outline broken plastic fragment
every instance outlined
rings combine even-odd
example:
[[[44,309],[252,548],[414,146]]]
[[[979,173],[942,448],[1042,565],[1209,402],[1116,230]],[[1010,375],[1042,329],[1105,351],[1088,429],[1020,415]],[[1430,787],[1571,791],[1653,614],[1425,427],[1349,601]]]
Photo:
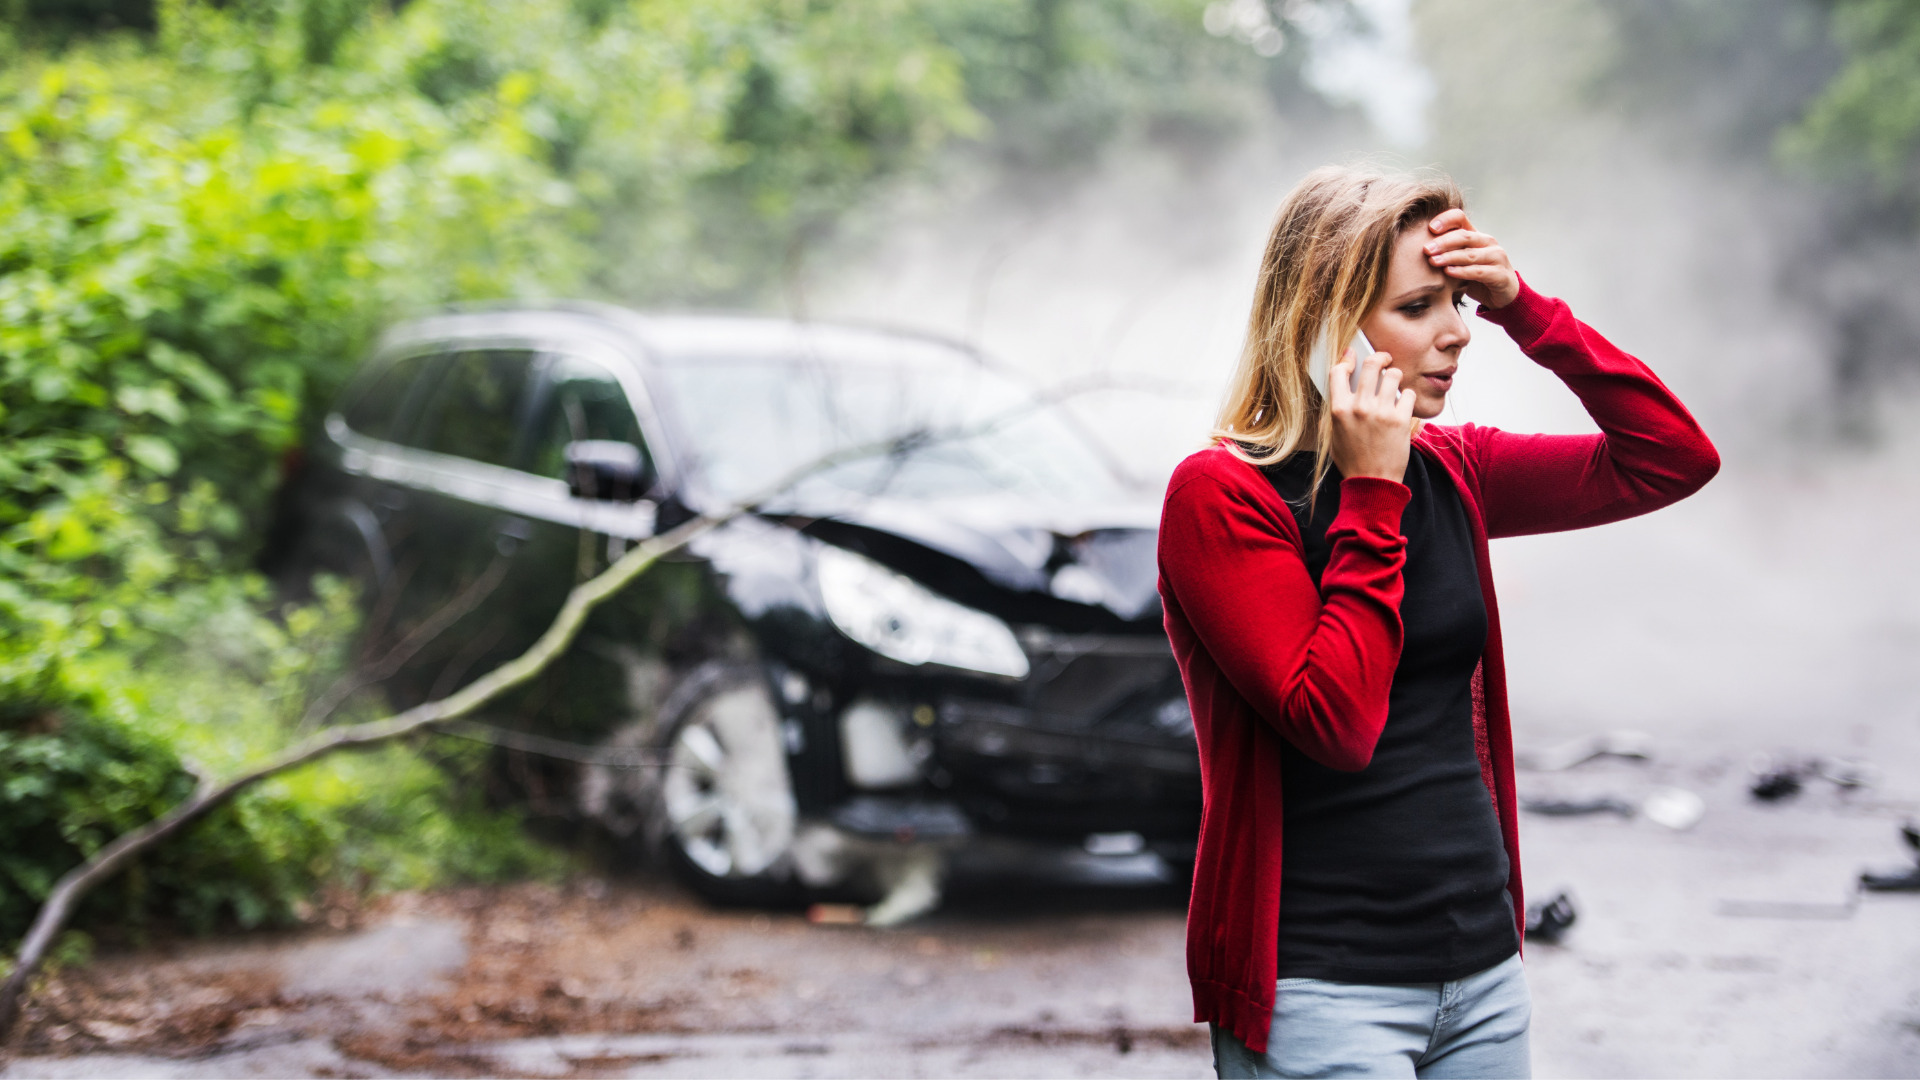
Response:
[[[1775,802],[1790,798],[1798,794],[1803,788],[1800,769],[1793,767],[1763,771],[1749,788],[1751,794],[1762,801]]]
[[[1865,763],[1843,759],[1823,757],[1771,757],[1763,755],[1756,759],[1752,769],[1755,778],[1748,790],[1755,798],[1770,802],[1788,799],[1800,793],[1808,781],[1817,778],[1829,781],[1844,792],[1873,786],[1876,771]]]
[[[1699,795],[1685,789],[1669,787],[1656,790],[1641,803],[1641,811],[1649,820],[1673,830],[1679,831],[1689,829],[1699,822],[1705,814],[1705,802]]]
[[[1819,775],[1840,788],[1849,790],[1873,786],[1876,771],[1867,764],[1843,759],[1823,758],[1818,762],[1817,769]]]
[[[1900,872],[1885,873],[1863,872],[1860,876],[1861,889],[1878,892],[1907,891],[1920,891],[1920,865]]]
[[[1525,799],[1521,801],[1521,808],[1529,812],[1552,816],[1580,816],[1601,813],[1614,813],[1631,819],[1638,810],[1632,803],[1610,796],[1585,799]]]
[[[807,918],[809,922],[818,925],[862,925],[865,921],[865,909],[857,905],[830,903],[814,903],[807,909]]]
[[[1562,891],[1548,900],[1528,905],[1525,923],[1525,936],[1527,940],[1556,945],[1577,919],[1577,913],[1569,893]]]
[[[1860,876],[1860,886],[1863,890],[1879,892],[1910,891],[1920,891],[1920,862],[1908,870],[1885,873],[1863,872]],[[1901,836],[1916,858],[1920,861],[1920,828],[1910,821],[1901,826]]]

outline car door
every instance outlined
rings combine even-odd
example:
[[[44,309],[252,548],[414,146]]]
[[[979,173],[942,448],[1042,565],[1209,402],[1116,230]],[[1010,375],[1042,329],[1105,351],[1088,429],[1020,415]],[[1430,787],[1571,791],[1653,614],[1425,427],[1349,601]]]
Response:
[[[399,475],[378,465],[401,450],[394,437],[408,428],[444,357],[435,352],[414,352],[377,359],[343,393],[339,409],[327,418],[328,436],[338,456],[339,469],[319,472],[322,480],[303,516],[306,535],[300,538],[293,568],[300,577],[316,569],[356,579],[363,589],[362,601],[376,618],[391,608],[392,593],[401,583],[396,570],[396,552],[408,547],[415,524],[413,490]]]
[[[395,576],[402,584],[391,620],[393,645],[413,653],[395,688],[408,701],[447,694],[532,640],[511,609],[529,569],[522,548],[533,533],[527,508],[553,493],[512,467],[521,451],[537,351],[530,346],[485,344],[444,350],[391,432],[397,445],[381,471],[407,494],[410,529],[394,552]]]
[[[554,504],[534,516],[527,550],[538,555],[528,569],[540,582],[523,606],[521,616],[544,627],[571,588],[602,572],[634,543],[652,536],[656,525],[658,469],[633,403],[640,385],[620,355],[585,344],[552,346],[541,358],[520,467],[531,476],[556,487]],[[596,612],[570,651],[537,682],[546,688],[520,722],[544,733],[594,741],[635,712],[665,676],[655,630],[665,612],[652,599],[657,568],[629,587],[619,601]],[[582,450],[631,447],[632,480],[596,490],[594,474],[579,461]],[[618,614],[636,608],[647,613],[637,621]]]

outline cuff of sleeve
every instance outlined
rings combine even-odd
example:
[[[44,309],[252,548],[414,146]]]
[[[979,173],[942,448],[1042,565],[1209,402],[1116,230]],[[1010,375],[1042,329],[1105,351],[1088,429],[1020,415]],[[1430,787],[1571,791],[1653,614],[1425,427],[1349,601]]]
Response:
[[[1356,515],[1367,520],[1384,520],[1391,523],[1396,534],[1401,515],[1411,498],[1410,488],[1401,483],[1375,477],[1352,477],[1341,480],[1340,499],[1340,516]]]
[[[1556,311],[1558,302],[1535,291],[1516,273],[1519,284],[1519,292],[1515,299],[1504,307],[1493,309],[1482,306],[1477,311],[1481,318],[1500,326],[1525,350],[1545,333]]]

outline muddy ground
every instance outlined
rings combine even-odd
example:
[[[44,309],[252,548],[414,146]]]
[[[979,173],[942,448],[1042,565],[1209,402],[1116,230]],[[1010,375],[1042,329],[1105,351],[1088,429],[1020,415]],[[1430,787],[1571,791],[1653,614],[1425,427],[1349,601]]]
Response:
[[[182,943],[107,957],[61,975],[35,1002],[15,1059],[0,1076],[1210,1076],[1205,1030],[1190,1024],[1182,960],[1183,894],[1139,861],[1105,866],[1103,886],[1070,875],[962,877],[939,913],[899,930],[810,924],[802,911],[714,911],[669,882],[646,876],[396,896],[304,932]],[[1861,868],[1906,862],[1895,828],[1920,802],[1890,782],[1852,792],[1815,779],[1801,796],[1773,806],[1750,799],[1745,761],[1680,751],[1653,764],[1603,760],[1560,773],[1522,775],[1530,794],[1571,799],[1606,793],[1633,802],[1660,786],[1683,785],[1706,798],[1706,817],[1685,832],[1622,815],[1524,818],[1528,880],[1534,894],[1571,888],[1581,915],[1563,944],[1530,947],[1537,1070],[1543,1076],[1920,1076],[1920,895],[1857,895],[1850,885]]]

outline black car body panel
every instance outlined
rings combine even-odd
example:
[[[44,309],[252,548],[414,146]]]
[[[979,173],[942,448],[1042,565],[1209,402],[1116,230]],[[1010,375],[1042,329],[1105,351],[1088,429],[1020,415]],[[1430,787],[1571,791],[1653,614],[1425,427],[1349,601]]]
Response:
[[[812,485],[775,498],[673,553],[594,614],[566,658],[484,719],[571,742],[600,743],[648,725],[690,673],[719,661],[756,666],[777,703],[799,813],[855,833],[930,837],[985,833],[1075,843],[1092,833],[1136,833],[1158,851],[1190,852],[1200,813],[1199,769],[1182,687],[1162,629],[1155,583],[1155,501],[1143,493],[1079,502],[988,492],[894,494]],[[364,583],[370,651],[413,650],[386,688],[399,706],[444,693],[533,643],[573,585],[602,570],[632,543],[728,501],[707,437],[663,367],[688,335],[717,350],[737,331],[764,352],[815,330],[769,319],[643,316],[615,308],[578,307],[457,313],[413,322],[390,334],[316,434],[276,532],[269,568],[296,582],[316,569],[356,575]],[[930,594],[1005,624],[1027,671],[1018,675],[891,658],[841,630],[823,592],[821,559],[850,563],[883,584],[897,574]],[[851,775],[846,740],[856,705],[896,725],[915,774],[878,786]],[[565,462],[585,439],[640,446],[640,462],[615,461],[627,498],[594,498]],[[980,363],[957,347],[888,331],[833,328],[880,371],[889,346],[951,354],[953,365]],[[552,807],[569,806],[563,769],[522,761],[528,793]]]

